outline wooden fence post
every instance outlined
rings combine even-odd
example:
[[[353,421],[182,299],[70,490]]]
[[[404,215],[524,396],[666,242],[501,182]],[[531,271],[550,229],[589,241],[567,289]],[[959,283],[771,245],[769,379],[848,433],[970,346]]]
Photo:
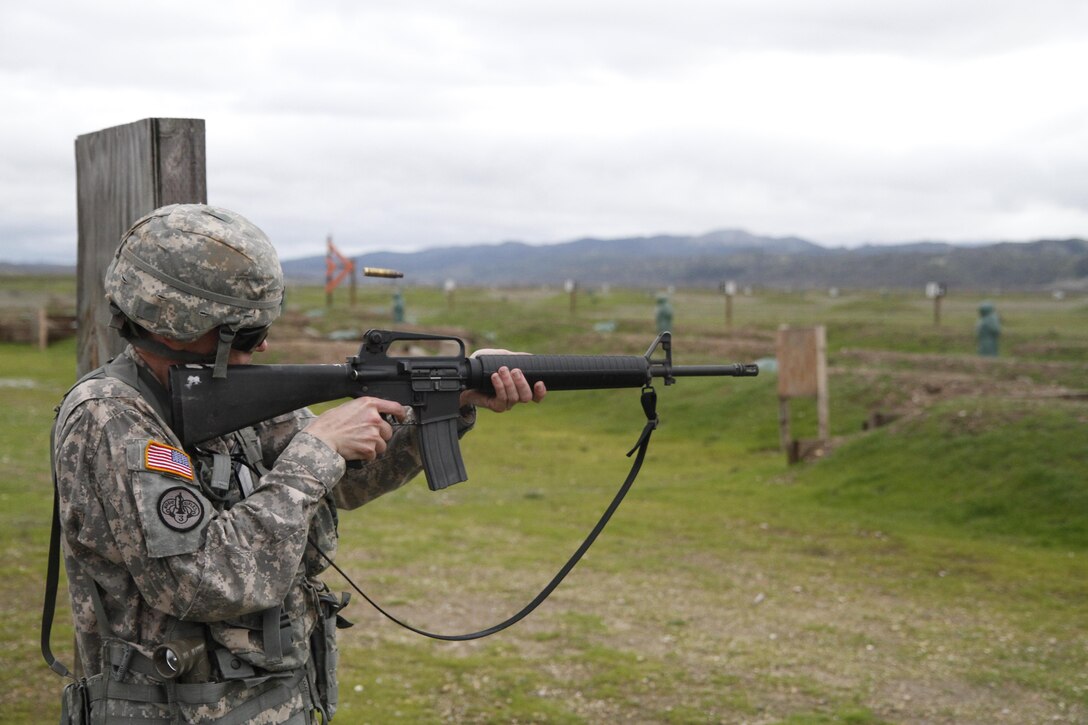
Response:
[[[796,463],[804,457],[806,447],[792,436],[790,423],[789,398],[816,398],[817,425],[816,448],[824,447],[830,440],[828,380],[826,358],[826,330],[823,325],[809,328],[791,328],[784,325],[779,328],[777,336],[778,387],[779,407],[780,442],[790,463]]]
[[[49,323],[47,307],[43,306],[38,309],[37,320],[37,328],[38,346],[41,351],[47,349],[49,340]]]
[[[84,375],[124,350],[124,342],[107,326],[110,318],[104,295],[104,275],[123,234],[138,218],[161,206],[174,203],[207,203],[205,124],[202,119],[151,118],[79,136],[75,143],[77,180],[78,256],[77,280],[78,374]]]

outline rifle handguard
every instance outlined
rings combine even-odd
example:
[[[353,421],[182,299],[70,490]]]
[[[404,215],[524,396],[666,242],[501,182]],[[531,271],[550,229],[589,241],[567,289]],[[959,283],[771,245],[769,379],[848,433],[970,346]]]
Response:
[[[520,368],[531,386],[538,381],[544,381],[549,390],[579,390],[625,388],[637,388],[650,382],[650,368],[645,357],[638,356],[546,355],[482,355],[470,359],[471,378],[479,378],[478,390],[493,392],[489,376],[504,366],[510,369]]]

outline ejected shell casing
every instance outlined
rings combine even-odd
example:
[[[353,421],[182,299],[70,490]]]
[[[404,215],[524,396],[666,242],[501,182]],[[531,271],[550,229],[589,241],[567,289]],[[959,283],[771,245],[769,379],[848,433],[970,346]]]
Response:
[[[363,275],[370,277],[395,278],[401,278],[405,275],[402,272],[392,269],[372,267],[363,267]]]

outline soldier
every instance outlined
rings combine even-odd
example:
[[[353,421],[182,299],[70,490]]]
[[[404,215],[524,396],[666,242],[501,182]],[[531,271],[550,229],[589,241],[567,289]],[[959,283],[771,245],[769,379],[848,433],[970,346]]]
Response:
[[[264,233],[237,213],[203,205],[172,205],[141,218],[124,236],[104,280],[115,327],[130,344],[120,356],[76,385],[59,408],[53,443],[63,554],[68,577],[80,667],[86,679],[65,688],[65,716],[73,720],[136,722],[308,723],[332,718],[337,704],[335,628],[346,596],[334,596],[318,578],[336,552],[338,510],[355,508],[406,483],[421,470],[415,426],[391,426],[390,421],[410,422],[411,410],[386,400],[359,397],[317,416],[305,409],[185,450],[171,428],[167,373],[171,364],[214,361],[217,376],[229,375],[228,364],[246,363],[268,348],[267,329],[280,313],[284,285],[277,255]],[[473,427],[477,404],[498,412],[545,396],[543,384],[531,388],[519,370],[502,369],[493,377],[496,393],[462,392],[461,433]],[[347,469],[348,459],[366,461],[360,470]]]

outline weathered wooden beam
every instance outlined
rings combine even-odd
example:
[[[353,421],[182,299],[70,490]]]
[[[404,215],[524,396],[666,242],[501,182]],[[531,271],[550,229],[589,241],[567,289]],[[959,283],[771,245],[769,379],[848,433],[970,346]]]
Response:
[[[80,375],[94,369],[123,350],[124,344],[108,326],[110,317],[104,295],[104,275],[123,234],[136,219],[161,206],[174,203],[207,203],[205,124],[202,119],[151,118],[79,136],[75,143],[77,177],[78,263],[77,267],[78,371]]]

